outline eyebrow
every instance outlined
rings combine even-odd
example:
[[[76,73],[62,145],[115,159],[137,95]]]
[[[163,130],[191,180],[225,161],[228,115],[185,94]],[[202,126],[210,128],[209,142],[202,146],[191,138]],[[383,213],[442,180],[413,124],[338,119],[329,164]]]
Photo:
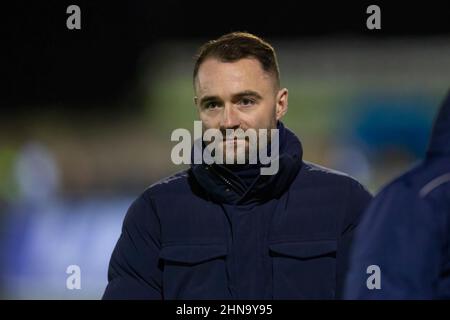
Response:
[[[240,92],[233,95],[234,100],[236,98],[247,96],[252,96],[260,100],[262,99],[262,97],[258,92],[251,90],[247,90]]]
[[[206,103],[206,102],[217,101],[221,99],[217,96],[205,96],[200,99],[200,105],[202,105]]]
[[[260,100],[262,99],[262,97],[258,92],[251,90],[246,90],[233,94],[232,98],[233,100],[237,98],[239,98],[247,96],[252,96]],[[221,99],[220,97],[216,96],[205,96],[200,99],[200,105],[202,105],[207,102],[214,101],[220,101]]]

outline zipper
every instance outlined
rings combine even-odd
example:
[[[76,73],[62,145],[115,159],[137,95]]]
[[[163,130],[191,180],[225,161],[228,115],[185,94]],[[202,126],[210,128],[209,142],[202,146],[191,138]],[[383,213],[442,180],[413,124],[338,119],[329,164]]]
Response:
[[[232,182],[226,178],[219,172],[210,165],[208,165],[207,168],[210,168],[224,183],[230,187],[236,192],[240,194],[241,196],[246,192],[240,186]]]

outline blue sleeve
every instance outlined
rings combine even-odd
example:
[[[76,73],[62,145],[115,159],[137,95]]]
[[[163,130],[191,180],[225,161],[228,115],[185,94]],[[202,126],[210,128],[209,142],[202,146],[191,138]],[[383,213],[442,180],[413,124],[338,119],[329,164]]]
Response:
[[[150,199],[142,195],[130,207],[123,222],[122,232],[112,254],[109,266],[108,275],[108,284],[102,299],[162,299],[162,269],[159,264],[160,238],[160,232],[159,221],[151,204]]]
[[[346,281],[344,298],[349,299],[429,299],[434,297],[435,288],[439,275],[441,260],[441,248],[445,234],[445,222],[442,215],[433,209],[433,204],[415,194],[405,183],[395,183],[379,194],[365,213],[359,229],[356,233],[353,250],[351,254],[350,268]],[[380,288],[368,288],[368,278],[375,273],[367,268],[373,265],[379,267],[379,280]]]
[[[352,179],[349,186],[347,206],[345,211],[345,215],[339,228],[340,237],[338,239],[336,260],[337,258],[336,275],[336,298],[342,298],[344,284],[346,273],[348,269],[349,260],[349,256],[355,230],[358,225],[360,218],[372,199],[372,195],[360,184],[356,181]]]

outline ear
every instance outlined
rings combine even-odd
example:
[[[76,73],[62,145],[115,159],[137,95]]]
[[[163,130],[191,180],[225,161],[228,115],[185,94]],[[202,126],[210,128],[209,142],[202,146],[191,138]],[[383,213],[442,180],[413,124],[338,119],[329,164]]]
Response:
[[[276,96],[276,119],[277,121],[281,119],[287,112],[288,108],[288,90],[285,88],[279,90]]]

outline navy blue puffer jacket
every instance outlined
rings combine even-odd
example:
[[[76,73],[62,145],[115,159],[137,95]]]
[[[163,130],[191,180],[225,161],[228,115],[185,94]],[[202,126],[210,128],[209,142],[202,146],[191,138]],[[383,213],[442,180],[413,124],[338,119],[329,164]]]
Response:
[[[347,265],[348,254],[353,232],[360,216],[372,197],[359,183],[349,176],[303,161],[301,143],[294,134],[279,123],[280,135],[280,164],[278,173],[271,176],[258,176],[249,187],[235,174],[223,166],[199,164],[150,186],[131,206],[124,221],[122,232],[111,258],[108,277],[109,283],[104,294],[104,299],[323,299],[333,299],[340,296]]]

